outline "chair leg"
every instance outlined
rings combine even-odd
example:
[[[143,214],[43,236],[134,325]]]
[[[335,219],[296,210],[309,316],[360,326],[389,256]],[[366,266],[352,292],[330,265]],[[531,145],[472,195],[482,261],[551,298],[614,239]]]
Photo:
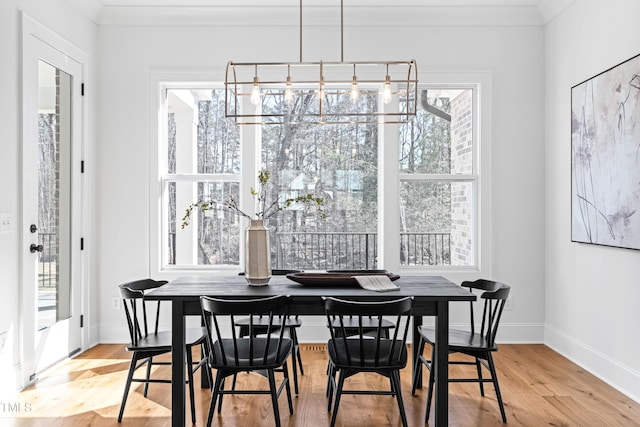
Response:
[[[339,405],[340,400],[346,375],[344,371],[341,371],[339,377],[337,387],[335,393],[335,402],[333,408],[332,416],[330,426],[334,427],[336,422]]]
[[[294,387],[295,393],[297,396],[299,392],[298,387],[297,363],[297,358],[296,354],[298,353],[298,346],[296,337],[295,328],[291,327],[293,328],[289,328],[291,337],[293,342],[293,350],[291,355],[292,363],[292,368],[294,380]]]
[[[222,380],[221,379],[221,374],[218,372],[216,375],[215,382],[213,387],[210,405],[207,418],[207,422],[206,427],[210,427],[212,423],[213,415],[215,410],[216,402],[217,401]]]
[[[484,389],[482,373],[481,364],[480,360],[477,356],[475,359],[476,360],[476,364],[479,382],[480,392],[481,396],[485,397]]]
[[[329,398],[331,393],[331,377],[336,375],[334,371],[333,373],[333,365],[330,359],[327,364],[326,375],[328,376],[327,383],[326,392],[325,394],[327,398]]]
[[[428,393],[426,407],[425,423],[428,422],[428,418],[429,418],[432,400],[435,381],[436,368],[435,357],[435,347],[433,347],[430,362],[430,366],[427,366],[429,370],[429,376]]]
[[[402,396],[401,387],[401,382],[399,372],[398,370],[392,370],[390,377],[392,380],[392,385],[395,385],[392,389],[395,393],[402,422],[403,427],[407,427],[408,425]]]
[[[188,388],[189,388],[190,405],[192,421],[192,424],[196,424],[196,418],[194,396],[194,391],[193,368],[193,364],[192,347],[187,345],[186,350],[186,359]]]
[[[285,361],[283,365],[283,372],[286,383],[285,385],[290,414],[293,414],[293,409],[291,392],[288,372],[288,368]]]
[[[221,413],[221,409],[223,401],[224,394],[220,393],[218,399],[218,413]],[[222,378],[220,383],[219,388],[220,391],[224,390],[225,383],[225,379],[227,378]]]
[[[280,427],[281,425],[278,404],[277,390],[276,388],[275,377],[273,369],[269,369],[267,373],[268,377],[271,394],[272,403],[275,419],[276,427]]]
[[[423,339],[424,338],[420,337],[417,349],[418,350],[416,354],[418,355],[414,361],[414,366],[412,378],[412,395],[415,395],[417,387],[417,383],[419,374],[422,367],[422,362],[420,358],[423,352],[425,344]]]
[[[487,361],[490,369],[495,390],[501,413],[503,423],[507,423],[506,415],[500,390],[498,382],[497,374],[494,363],[493,358],[491,353],[488,353]]]
[[[237,373],[234,373],[233,376],[231,388],[231,390],[235,390],[236,386],[237,378]]]
[[[134,352],[131,359],[130,366],[126,382],[122,401],[118,417],[119,424],[122,420],[125,407],[129,391],[131,386],[132,380],[136,365],[138,360]]]
[[[297,357],[298,361],[298,365],[300,370],[301,375],[304,375],[304,369],[301,358],[301,353],[299,347],[299,343],[297,335],[297,333],[293,327],[292,329],[292,333],[294,341]]]
[[[150,375],[153,362],[153,357],[149,357],[147,361],[146,378],[147,382],[145,382],[144,388],[143,395],[146,399],[148,392]]]
[[[329,370],[327,384],[326,396],[328,400],[328,408],[326,409],[331,413],[333,396],[336,384],[335,381],[336,371],[335,367],[331,361],[329,361]]]
[[[201,374],[202,378],[201,383],[202,388],[207,387],[211,389],[213,382],[212,376],[211,369],[209,365],[209,360],[207,346],[206,342],[201,344],[201,359],[204,363],[201,366],[202,371]]]

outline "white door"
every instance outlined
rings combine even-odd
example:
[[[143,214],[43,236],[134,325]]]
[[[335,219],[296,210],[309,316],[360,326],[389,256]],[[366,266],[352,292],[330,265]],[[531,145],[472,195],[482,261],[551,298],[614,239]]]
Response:
[[[81,322],[82,272],[81,232],[82,228],[81,176],[82,120],[82,99],[81,90],[83,65],[49,43],[34,22],[26,19],[23,43],[23,114],[22,169],[22,220],[21,224],[22,242],[21,320],[22,326],[22,376],[25,383],[34,379],[37,372],[80,350],[82,346]]]

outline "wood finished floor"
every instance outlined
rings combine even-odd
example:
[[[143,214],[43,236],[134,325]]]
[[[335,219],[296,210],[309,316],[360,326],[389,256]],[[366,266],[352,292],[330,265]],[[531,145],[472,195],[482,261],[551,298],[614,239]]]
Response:
[[[640,405],[543,345],[502,345],[495,358],[505,403],[509,426],[640,426]],[[0,408],[0,426],[118,426],[116,420],[130,356],[121,345],[100,345],[40,375],[37,382]],[[284,426],[328,426],[330,417],[326,409],[325,388],[326,351],[322,345],[301,345],[305,374],[300,379],[300,395],[294,398],[294,415],[289,415],[284,394],[280,400],[281,418]],[[480,396],[477,384],[450,384],[450,426],[502,426],[500,415],[492,386],[487,386],[486,398]],[[345,396],[341,402],[337,426],[401,426],[395,399],[387,396]],[[166,384],[151,384],[148,398],[142,397],[142,384],[133,384],[121,426],[170,426],[170,386]],[[273,415],[269,396],[226,396],[221,416],[214,415],[214,426],[273,426]],[[408,420],[411,426],[424,426],[426,388],[411,396],[410,371],[407,367],[402,373],[403,393]],[[388,387],[388,381],[372,375],[359,375],[348,380],[354,387]],[[210,393],[197,387],[196,394],[198,425],[202,425],[208,409]],[[238,387],[266,384],[266,380],[255,374],[241,374]],[[169,367],[159,367],[155,376],[169,375]],[[455,376],[467,367],[451,367],[450,374]]]

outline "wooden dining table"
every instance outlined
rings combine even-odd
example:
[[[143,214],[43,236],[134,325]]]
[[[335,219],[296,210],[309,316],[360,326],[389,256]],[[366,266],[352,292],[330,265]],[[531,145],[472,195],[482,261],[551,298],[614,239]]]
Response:
[[[453,301],[473,301],[476,297],[467,290],[440,276],[408,276],[400,278],[393,283],[398,284],[399,290],[387,292],[378,292],[363,289],[357,285],[335,285],[328,281],[297,283],[284,276],[273,276],[267,286],[249,286],[243,276],[222,274],[218,275],[204,274],[179,278],[149,292],[144,297],[149,300],[171,301],[172,305],[172,427],[181,427],[185,425],[185,316],[201,315],[200,296],[240,299],[260,298],[278,295],[287,295],[291,296],[290,315],[324,315],[323,296],[368,301],[385,300],[410,296],[414,297],[413,320],[413,343],[418,342],[417,328],[422,325],[422,316],[434,316],[436,328],[435,366],[436,370],[435,397],[435,425],[440,427],[448,425],[448,349],[449,303]],[[417,347],[413,346],[413,361],[417,356]],[[417,387],[421,387],[421,376]]]

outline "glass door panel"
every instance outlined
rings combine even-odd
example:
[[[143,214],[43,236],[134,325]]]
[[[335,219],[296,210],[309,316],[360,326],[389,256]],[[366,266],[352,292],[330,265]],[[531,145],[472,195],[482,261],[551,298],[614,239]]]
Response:
[[[71,271],[70,267],[71,201],[70,193],[71,183],[71,91],[72,77],[65,72],[41,60],[38,69],[39,78],[38,105],[38,220],[37,228],[38,242],[36,249],[38,253],[37,296],[37,329],[42,330],[48,328],[59,321],[67,319],[71,316]]]

